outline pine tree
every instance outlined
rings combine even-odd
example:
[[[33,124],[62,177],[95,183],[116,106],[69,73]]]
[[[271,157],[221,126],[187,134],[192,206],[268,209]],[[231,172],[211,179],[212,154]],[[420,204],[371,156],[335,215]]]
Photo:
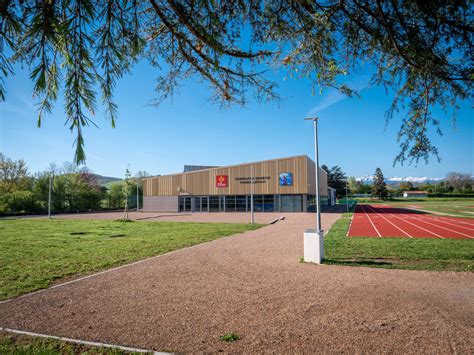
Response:
[[[388,197],[388,192],[384,178],[383,174],[380,168],[377,168],[375,172],[374,179],[374,181],[372,189],[372,195],[377,197],[385,201]]]

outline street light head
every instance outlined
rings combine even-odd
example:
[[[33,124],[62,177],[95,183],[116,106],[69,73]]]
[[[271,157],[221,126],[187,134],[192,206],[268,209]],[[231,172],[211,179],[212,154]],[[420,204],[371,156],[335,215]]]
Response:
[[[306,120],[317,121],[319,118],[320,117],[308,117],[303,120]]]

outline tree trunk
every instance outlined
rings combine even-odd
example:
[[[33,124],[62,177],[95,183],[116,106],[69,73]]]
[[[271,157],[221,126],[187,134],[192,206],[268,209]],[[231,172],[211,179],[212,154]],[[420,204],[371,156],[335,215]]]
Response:
[[[126,196],[125,201],[124,215],[123,218],[124,220],[128,220],[128,196]]]

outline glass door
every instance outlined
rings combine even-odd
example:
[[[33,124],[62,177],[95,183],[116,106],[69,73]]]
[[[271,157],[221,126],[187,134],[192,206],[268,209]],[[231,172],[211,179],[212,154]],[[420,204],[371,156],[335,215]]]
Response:
[[[190,212],[192,211],[191,204],[191,197],[184,197],[184,211],[186,212]]]
[[[201,211],[204,212],[209,212],[208,208],[209,204],[209,197],[201,197]]]
[[[194,205],[193,212],[201,212],[201,197],[193,197],[193,201]]]
[[[209,199],[209,211],[212,212],[219,212],[219,196],[210,196]]]

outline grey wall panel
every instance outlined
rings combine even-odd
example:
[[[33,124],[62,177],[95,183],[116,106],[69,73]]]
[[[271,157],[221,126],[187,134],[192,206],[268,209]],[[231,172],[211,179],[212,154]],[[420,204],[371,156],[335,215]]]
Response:
[[[143,212],[178,212],[178,196],[144,196],[143,205]]]

